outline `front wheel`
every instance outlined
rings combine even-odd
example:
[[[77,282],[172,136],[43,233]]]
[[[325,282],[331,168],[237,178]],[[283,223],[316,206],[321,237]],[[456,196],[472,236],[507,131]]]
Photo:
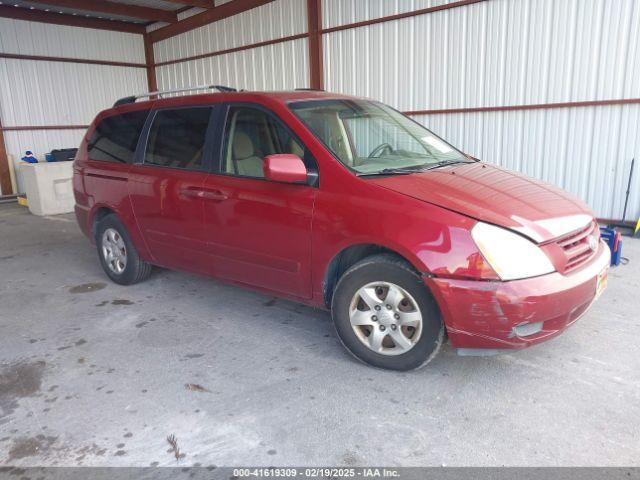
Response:
[[[444,338],[444,327],[438,307],[419,275],[403,260],[391,254],[381,254],[365,258],[354,265],[345,272],[336,286],[332,303],[332,315],[337,332],[344,345],[357,359],[376,367],[402,371],[415,369],[427,364],[438,353]]]

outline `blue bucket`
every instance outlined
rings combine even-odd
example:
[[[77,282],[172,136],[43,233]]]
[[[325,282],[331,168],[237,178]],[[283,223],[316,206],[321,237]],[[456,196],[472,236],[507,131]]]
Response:
[[[621,233],[612,228],[600,227],[601,238],[607,243],[611,252],[611,266],[618,266],[621,260],[622,244]]]

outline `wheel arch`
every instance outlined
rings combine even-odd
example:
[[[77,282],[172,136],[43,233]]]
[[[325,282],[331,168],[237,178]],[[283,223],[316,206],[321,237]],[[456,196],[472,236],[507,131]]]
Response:
[[[92,237],[95,237],[96,227],[97,223],[110,214],[115,214],[117,215],[116,211],[109,207],[104,205],[102,206],[95,207],[92,213],[90,221]]]
[[[122,222],[139,254],[144,261],[153,263],[154,260],[150,253],[147,245],[144,239],[132,212],[122,211],[109,204],[95,204],[91,210],[89,215],[88,222],[90,230],[90,239],[92,243],[96,243],[95,235],[97,223],[108,215],[113,214]]]
[[[325,270],[322,284],[323,290],[323,297],[326,308],[330,308],[333,295],[336,286],[340,278],[351,266],[365,258],[376,254],[385,253],[391,254],[399,258],[404,261],[409,265],[420,275],[424,270],[419,267],[406,256],[393,248],[375,243],[358,243],[344,247],[334,255],[328,264]]]

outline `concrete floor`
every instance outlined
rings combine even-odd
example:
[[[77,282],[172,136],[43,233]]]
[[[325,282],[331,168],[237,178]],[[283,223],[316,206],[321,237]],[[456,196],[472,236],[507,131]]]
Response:
[[[640,240],[625,239],[624,250],[631,263],[611,271],[608,290],[588,314],[560,338],[525,351],[491,358],[458,357],[449,346],[427,369],[409,373],[382,372],[362,365],[345,352],[336,337],[328,314],[200,277],[179,272],[157,271],[149,281],[129,288],[115,285],[102,273],[94,249],[80,233],[71,214],[41,219],[12,203],[0,208],[0,465],[184,466],[189,465],[387,465],[392,466],[455,465],[640,465],[640,273]],[[168,450],[167,436],[174,435],[184,456],[178,463]],[[185,388],[187,384],[199,384],[206,392]]]

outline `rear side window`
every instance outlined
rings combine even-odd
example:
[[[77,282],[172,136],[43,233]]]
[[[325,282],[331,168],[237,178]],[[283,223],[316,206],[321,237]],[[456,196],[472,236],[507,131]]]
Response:
[[[88,155],[90,159],[104,161],[128,163],[132,163],[139,137],[149,111],[143,110],[113,116],[106,118],[99,123],[94,132],[88,144]]]
[[[168,110],[160,110],[156,114],[149,132],[148,142],[144,160],[144,164],[151,164],[166,167],[179,168],[191,170],[199,170],[203,168],[204,147],[206,139],[206,134],[212,109],[208,107],[196,107]]]

